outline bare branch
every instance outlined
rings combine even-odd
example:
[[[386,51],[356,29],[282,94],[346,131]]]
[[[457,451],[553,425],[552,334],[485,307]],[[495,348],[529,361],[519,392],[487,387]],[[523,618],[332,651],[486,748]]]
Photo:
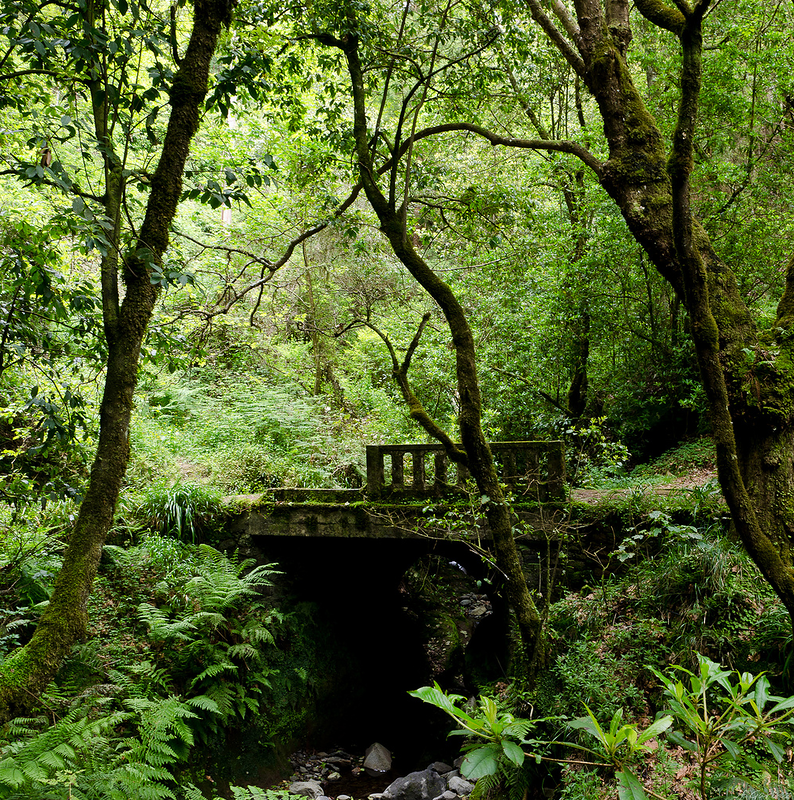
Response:
[[[555,15],[561,23],[572,40],[579,46],[581,39],[581,32],[578,24],[561,0],[551,0],[551,7]]]
[[[501,374],[519,381],[540,397],[545,400],[551,405],[567,416],[571,416],[569,410],[562,405],[556,400],[544,391],[538,389],[533,383],[523,376],[506,370],[491,366],[488,370]]]
[[[539,0],[528,0],[531,16],[543,30],[577,74],[584,78],[586,72],[586,66],[580,55],[571,45],[542,9]],[[574,39],[576,46],[580,49],[580,38]]]
[[[415,140],[447,132],[464,131],[473,133],[485,139],[495,146],[499,146],[547,151],[564,152],[575,156],[592,169],[595,174],[600,178],[603,168],[603,163],[599,160],[585,147],[581,143],[565,140],[527,140],[501,136],[493,132],[472,123],[458,122],[460,123],[448,123],[430,127],[416,133]],[[399,156],[403,153],[402,147]]]

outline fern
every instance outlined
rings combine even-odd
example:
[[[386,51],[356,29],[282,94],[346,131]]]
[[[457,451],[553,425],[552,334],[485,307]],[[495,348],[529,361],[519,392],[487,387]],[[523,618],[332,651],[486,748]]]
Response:
[[[227,649],[227,655],[231,658],[238,658],[242,660],[256,661],[260,658],[260,654],[259,650],[246,642],[243,642],[238,644],[232,645]]]
[[[149,629],[151,636],[156,640],[167,640],[172,639],[191,640],[189,633],[195,631],[195,626],[190,619],[179,619],[175,621],[170,620],[163,610],[148,603],[141,603],[138,607],[138,617]]]
[[[40,718],[16,719],[5,728],[5,740],[0,737],[0,799],[68,800],[176,800],[174,769],[187,758],[195,744],[217,734],[221,725],[261,713],[272,672],[263,651],[275,643],[271,626],[284,618],[266,608],[260,594],[273,572],[270,567],[256,567],[250,562],[228,557],[205,545],[175,564],[168,562],[170,571],[157,590],[165,603],[139,602],[136,616],[157,651],[157,662],[147,659],[105,672],[101,682],[87,690],[76,684],[49,687],[47,707],[64,709],[64,717],[54,722]],[[151,569],[147,553],[158,549],[160,540],[149,536],[140,547],[124,551],[114,548],[109,551],[116,568],[131,572]],[[93,669],[103,669],[95,648],[87,645],[72,657]],[[282,794],[242,792],[248,800],[278,800]],[[198,798],[195,787],[184,787],[185,800]]]
[[[220,714],[220,709],[216,701],[206,695],[199,695],[189,699],[187,702],[190,707],[202,711],[214,714]]]
[[[244,787],[232,786],[230,787],[234,800],[297,800],[296,796],[292,795],[285,790],[275,790],[271,789],[265,790],[259,788],[255,786],[250,786]]]
[[[206,668],[198,675],[194,678],[189,687],[191,689],[196,688],[203,680],[217,677],[225,673],[236,673],[238,667],[230,661],[224,661],[218,663],[212,664]]]
[[[501,790],[501,780],[498,774],[484,775],[478,779],[471,795],[471,800],[495,800],[500,795],[496,794]]]

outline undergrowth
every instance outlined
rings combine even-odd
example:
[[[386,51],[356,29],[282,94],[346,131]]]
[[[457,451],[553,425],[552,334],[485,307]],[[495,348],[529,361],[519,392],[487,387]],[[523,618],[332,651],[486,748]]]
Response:
[[[728,536],[720,523],[699,527],[674,525],[666,514],[656,514],[668,523],[656,534],[662,538],[646,550],[640,541],[631,559],[611,562],[615,571],[553,604],[549,610],[549,636],[554,648],[550,665],[532,696],[513,696],[514,707],[525,713],[531,707],[538,716],[580,717],[585,703],[605,727],[618,710],[645,724],[663,710],[663,700],[655,671],[664,672],[673,664],[696,670],[698,653],[739,672],[765,673],[775,694],[786,696],[794,692],[791,671],[792,638],[788,614],[743,550]],[[667,744],[645,760],[644,785],[662,797],[689,797],[695,771],[685,751]],[[602,800],[610,795],[598,772],[568,766],[563,772],[560,798]],[[771,781],[768,794],[756,787],[735,785],[731,792],[738,797],[789,797],[793,789],[776,767],[759,761],[757,778]]]
[[[226,556],[206,545],[196,546],[151,533],[127,547],[106,545],[101,573],[90,601],[91,639],[75,647],[32,717],[11,721],[0,733],[0,798],[68,798],[136,800],[195,800],[206,797],[196,786],[207,788],[205,775],[212,769],[204,752],[221,752],[229,731],[253,725],[264,753],[276,737],[286,741],[300,729],[307,706],[306,674],[284,657],[281,648],[294,646],[300,628],[273,607],[268,595],[273,569]],[[235,785],[235,798],[278,800],[286,795]],[[292,689],[292,715],[275,716],[273,708],[285,710],[279,699],[286,681]]]
[[[318,488],[356,488],[363,482],[365,443],[372,434],[365,429],[374,422],[348,408],[328,405],[323,397],[309,396],[300,386],[269,377],[237,376],[197,369],[187,375],[150,378],[140,394],[133,434],[133,453],[128,478],[133,493],[145,493],[151,484],[170,486],[176,483],[204,485],[218,494],[253,494],[279,485]]]

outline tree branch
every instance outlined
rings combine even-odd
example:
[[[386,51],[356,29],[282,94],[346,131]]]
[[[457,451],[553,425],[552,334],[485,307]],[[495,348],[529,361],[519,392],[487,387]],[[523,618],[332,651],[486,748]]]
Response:
[[[0,80],[4,81],[6,80],[10,80],[29,75],[46,75],[52,77],[58,77],[58,73],[52,70],[46,69],[37,69],[31,68],[29,69],[20,70],[0,75]]]
[[[408,379],[408,372],[411,360],[420,340],[422,334],[432,314],[428,312],[423,315],[422,320],[402,362],[398,360],[395,349],[388,336],[369,320],[360,320],[361,324],[369,328],[379,336],[387,347],[392,361],[393,375],[398,386],[409,409],[409,416],[423,427],[428,434],[443,445],[448,456],[452,461],[463,466],[468,466],[466,453],[457,446],[449,436],[430,416],[411,388]]]
[[[684,15],[679,9],[669,5],[661,0],[635,0],[635,5],[641,14],[647,19],[654,24],[677,35],[681,33],[686,21]]]
[[[528,140],[502,136],[472,123],[458,122],[432,126],[416,133],[414,139],[416,140],[443,133],[461,131],[473,133],[487,140],[494,146],[501,146],[513,148],[560,152],[568,153],[575,156],[592,169],[600,179],[604,165],[586,147],[579,143],[567,140]],[[401,147],[397,157],[402,155],[405,150]]]
[[[586,65],[579,53],[569,43],[542,9],[539,0],[528,0],[531,15],[533,19],[543,30],[577,74],[584,78],[586,72]],[[574,41],[577,47],[581,50],[581,37],[576,26],[577,35]]]

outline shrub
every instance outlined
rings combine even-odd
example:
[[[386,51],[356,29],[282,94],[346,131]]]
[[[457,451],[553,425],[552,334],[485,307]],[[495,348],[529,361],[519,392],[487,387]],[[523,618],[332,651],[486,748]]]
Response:
[[[220,511],[220,497],[214,492],[200,485],[178,483],[172,486],[156,485],[148,491],[138,509],[138,515],[145,523],[161,533],[195,543],[202,531]]]

